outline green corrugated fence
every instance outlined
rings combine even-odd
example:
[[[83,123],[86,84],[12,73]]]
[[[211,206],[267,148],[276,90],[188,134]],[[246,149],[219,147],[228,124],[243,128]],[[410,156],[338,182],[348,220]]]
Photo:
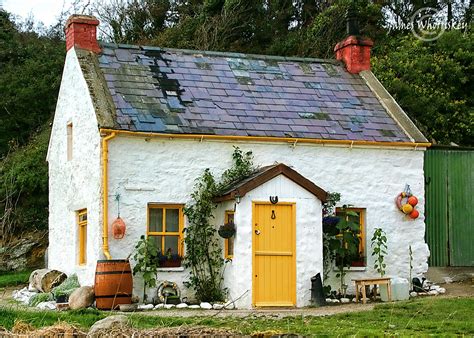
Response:
[[[430,266],[474,266],[474,149],[446,148],[437,147],[426,150],[424,168],[425,173],[426,221],[426,240],[429,246],[431,254],[429,262]]]

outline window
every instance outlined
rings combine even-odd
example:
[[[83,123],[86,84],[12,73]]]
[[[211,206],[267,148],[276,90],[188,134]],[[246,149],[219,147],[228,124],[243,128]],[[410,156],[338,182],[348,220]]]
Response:
[[[234,236],[231,237],[224,240],[224,252],[225,258],[229,259],[233,258],[234,248]],[[225,224],[230,223],[234,223],[234,211],[228,210],[226,211],[225,212],[225,218],[224,222]]]
[[[72,160],[73,154],[73,125],[72,123],[68,123],[67,128],[67,161],[68,161]]]
[[[148,237],[152,239],[162,256],[167,258],[169,260],[177,260],[180,262],[183,255],[183,225],[184,221],[183,210],[183,205],[173,205],[149,204],[148,209],[148,226],[147,233]]]
[[[345,210],[357,214],[355,215],[348,215],[351,221],[356,222],[359,226],[359,232],[358,236],[359,240],[359,257],[354,258],[352,261],[351,266],[356,267],[366,267],[366,245],[365,240],[366,242],[365,233],[366,232],[365,225],[365,209],[359,208],[346,208]],[[344,215],[344,211],[338,207],[336,210],[336,216],[341,217]]]
[[[87,236],[87,209],[82,209],[77,212],[78,228],[79,239],[78,262],[79,265],[85,265],[87,261],[86,262]]]

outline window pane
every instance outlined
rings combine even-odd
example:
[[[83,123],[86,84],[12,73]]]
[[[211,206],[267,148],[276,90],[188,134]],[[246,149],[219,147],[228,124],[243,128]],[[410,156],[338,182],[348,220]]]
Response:
[[[162,232],[163,230],[162,222],[163,218],[163,209],[161,208],[150,208],[149,211],[149,232]]]
[[[179,238],[178,236],[165,236],[165,250],[164,254],[166,255],[171,254],[171,255],[176,254],[178,254],[178,250]]]
[[[232,238],[227,239],[227,251],[226,256],[233,256],[234,250],[234,237],[230,237]]]
[[[166,232],[179,232],[179,209],[166,209]]]
[[[162,252],[162,236],[149,236],[149,237],[155,245],[159,252]]]

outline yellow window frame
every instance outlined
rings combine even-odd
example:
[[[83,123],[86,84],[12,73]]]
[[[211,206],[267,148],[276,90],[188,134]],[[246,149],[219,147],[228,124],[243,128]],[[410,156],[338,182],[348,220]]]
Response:
[[[182,257],[184,253],[184,240],[183,236],[184,220],[184,205],[180,204],[169,204],[149,203],[147,209],[147,236],[162,236],[161,239],[162,243],[161,248],[163,256],[166,254],[165,249],[165,236],[178,236],[178,255]],[[179,223],[178,232],[166,232],[166,209],[179,209]],[[153,232],[149,231],[150,227],[150,217],[149,213],[150,209],[163,209],[162,224],[162,232]]]
[[[353,208],[349,207],[344,210],[349,211],[357,212],[359,215],[359,233],[357,236],[359,239],[359,252],[363,257],[367,257],[366,248],[366,243],[365,245],[366,235],[365,217],[366,209],[364,208]],[[338,212],[343,211],[343,209],[341,208],[336,208],[336,216]]]
[[[233,257],[233,253],[231,254],[228,253],[229,247],[229,242],[232,238],[232,241],[234,241],[234,238],[232,237],[230,238],[226,238],[224,241],[224,257],[227,259],[232,259]],[[227,224],[229,221],[229,217],[230,215],[234,216],[235,214],[234,210],[226,210],[225,213],[224,224]]]
[[[82,209],[78,211],[77,212],[77,217],[78,231],[79,241],[78,264],[81,265],[85,265],[87,262],[87,252],[86,254],[87,246],[87,209]]]

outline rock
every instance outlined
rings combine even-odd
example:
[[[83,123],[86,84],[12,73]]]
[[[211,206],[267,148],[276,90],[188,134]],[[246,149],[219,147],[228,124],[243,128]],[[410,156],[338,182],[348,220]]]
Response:
[[[324,300],[328,303],[332,303],[332,299],[331,298],[327,298]]]
[[[441,294],[445,294],[446,293],[446,289],[442,287],[440,287],[437,291]]]
[[[185,303],[181,303],[177,305],[176,304],[176,308],[180,309],[184,308],[188,308],[188,305]]]
[[[198,305],[191,305],[187,307],[190,309],[198,309],[202,308]]]
[[[340,301],[342,303],[349,303],[350,301],[350,299],[346,298],[341,298]]]
[[[51,291],[51,289],[61,284],[67,277],[63,272],[57,270],[43,269],[39,269],[32,272],[29,278],[29,283],[31,287],[36,289],[41,292],[45,292],[46,293]]]
[[[338,299],[333,299],[333,301],[331,302],[336,303],[340,303],[340,300]]]
[[[138,310],[152,310],[154,307],[154,305],[152,304],[139,304],[137,307]]]
[[[176,305],[174,304],[165,304],[164,307],[166,309],[171,309],[176,307]]]
[[[427,293],[430,295],[438,295],[438,291],[434,290],[431,290]]]
[[[417,297],[418,295],[418,293],[413,291],[411,293],[410,291],[410,296],[413,297]]]
[[[94,288],[90,286],[83,286],[73,291],[69,298],[69,305],[70,309],[74,310],[75,309],[81,309],[86,308],[92,305],[94,301],[95,296],[94,292]]]
[[[225,309],[235,309],[235,302],[233,301],[229,301],[225,303],[224,306]]]
[[[157,310],[158,309],[162,309],[166,306],[165,305],[164,303],[159,303],[161,304],[158,304],[153,308]]]
[[[131,303],[135,304],[138,303],[139,303],[140,299],[138,296],[135,295],[131,297]]]
[[[30,298],[37,294],[37,292],[31,292],[27,290],[29,289],[25,287],[24,289],[13,291],[12,296],[12,298],[26,305],[28,305]]]
[[[210,303],[206,302],[201,302],[200,305],[201,308],[204,309],[212,309],[212,305]]]
[[[43,302],[39,303],[36,307],[39,309],[44,310],[54,310],[56,309],[56,305],[55,301],[46,301],[48,302]]]
[[[119,306],[119,310],[123,312],[133,312],[137,310],[137,304],[120,304]]]
[[[123,315],[112,315],[98,321],[93,324],[89,331],[88,337],[92,337],[100,335],[100,333],[107,334],[110,330],[115,329],[125,328],[129,326],[127,316]]]
[[[357,303],[357,301],[355,297],[352,299],[352,302]]]
[[[213,304],[212,308],[216,310],[220,310],[224,308],[224,304],[220,303],[217,303]]]

